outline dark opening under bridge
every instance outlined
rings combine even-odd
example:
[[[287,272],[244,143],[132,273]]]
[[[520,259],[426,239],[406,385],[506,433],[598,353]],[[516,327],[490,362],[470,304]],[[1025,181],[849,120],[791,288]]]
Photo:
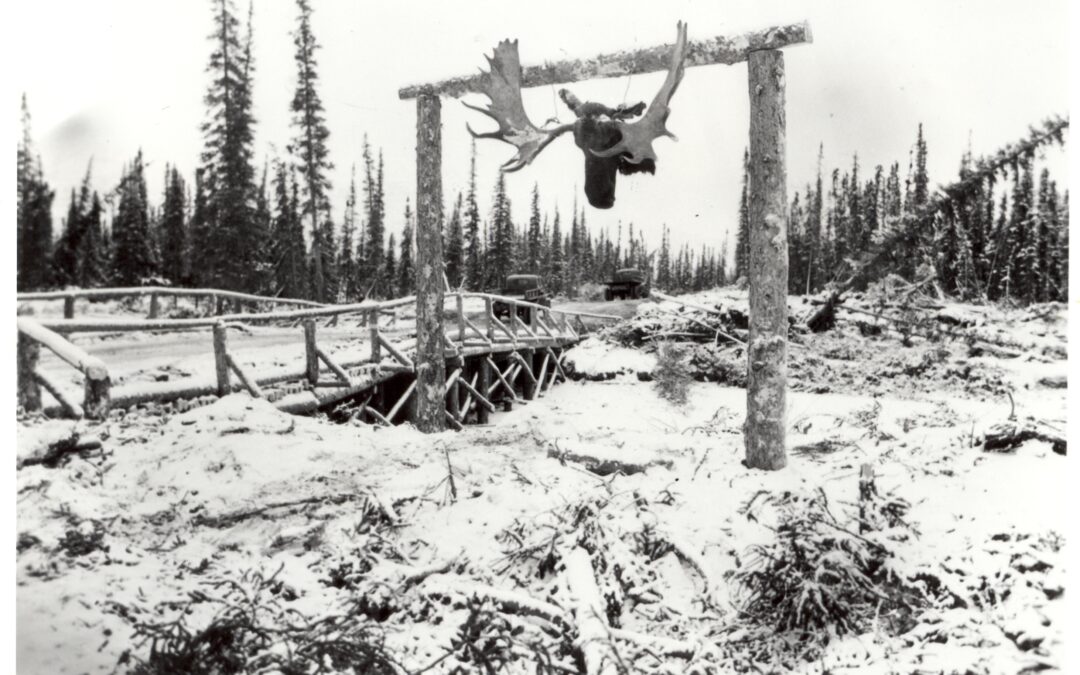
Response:
[[[394,341],[380,324],[379,317],[417,303],[415,296],[386,302],[329,305],[208,290],[143,288],[19,294],[19,301],[64,300],[65,319],[18,318],[18,401],[24,411],[101,419],[112,410],[140,407],[182,411],[238,390],[268,400],[284,411],[306,415],[352,399],[351,417],[383,425],[414,419],[418,369],[416,339]],[[445,423],[459,429],[469,421],[485,423],[500,403],[504,407],[535,398],[566,376],[562,361],[567,349],[581,340],[597,322],[619,320],[619,316],[553,309],[517,299],[482,293],[456,292],[445,294],[442,316],[449,326],[443,333]],[[213,340],[214,375],[194,376],[172,381],[112,385],[108,365],[64,337],[78,333],[208,331]],[[229,346],[228,329],[246,324],[291,322],[304,346],[304,361],[294,366],[273,368],[244,367]],[[215,296],[235,303],[308,305],[299,310],[223,314],[206,318],[158,319],[159,295]],[[150,318],[134,320],[84,320],[73,317],[76,297],[105,298],[150,295]],[[357,334],[367,336],[366,354],[351,350],[336,354],[318,344],[318,319],[335,326],[342,318],[358,319]],[[42,346],[83,374],[84,388],[81,402],[38,365]],[[53,406],[43,406],[42,388],[58,402]],[[496,316],[496,303],[510,308],[504,317]]]

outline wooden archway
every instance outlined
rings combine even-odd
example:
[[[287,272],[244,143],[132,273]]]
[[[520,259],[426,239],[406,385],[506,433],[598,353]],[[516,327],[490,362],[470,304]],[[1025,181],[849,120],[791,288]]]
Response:
[[[690,42],[685,67],[747,62],[750,109],[750,246],[749,281],[750,329],[748,351],[747,415],[745,429],[747,466],[775,470],[786,465],[785,437],[786,421],[787,284],[788,280],[784,58],[780,48],[813,42],[809,25],[805,22],[766,29],[733,37],[720,37]],[[441,95],[456,97],[479,90],[479,74],[400,88],[399,99],[417,99],[417,392],[415,422],[424,432],[444,429],[443,380],[443,257],[441,231]],[[598,56],[592,59],[560,61],[522,68],[522,87],[535,87],[666,70],[671,44]]]

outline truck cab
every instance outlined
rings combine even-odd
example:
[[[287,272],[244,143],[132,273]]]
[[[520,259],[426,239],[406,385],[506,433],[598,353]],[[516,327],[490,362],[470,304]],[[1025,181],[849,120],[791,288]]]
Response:
[[[616,271],[611,281],[605,283],[605,300],[647,298],[649,294],[649,288],[646,276],[642,271],[635,268],[624,268]]]
[[[530,274],[515,274],[507,276],[500,295],[510,298],[517,299],[549,307],[551,306],[551,299],[543,287],[540,275]],[[493,306],[494,313],[500,317],[509,317],[510,307],[507,303],[496,301]],[[518,308],[518,314],[521,319],[528,319],[528,307]]]

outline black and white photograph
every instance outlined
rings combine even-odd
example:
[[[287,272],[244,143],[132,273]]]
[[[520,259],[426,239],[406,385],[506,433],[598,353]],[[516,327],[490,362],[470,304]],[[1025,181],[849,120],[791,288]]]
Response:
[[[7,247],[16,287],[9,393],[14,411],[9,542],[15,540],[5,671],[24,675],[730,675],[1026,675],[1075,672],[1075,605],[1067,596],[1078,474],[1068,461],[1070,296],[1070,184],[1079,172],[1069,146],[1077,7],[1066,0],[672,0],[449,0],[35,0],[7,8],[7,107],[15,145],[17,241]]]

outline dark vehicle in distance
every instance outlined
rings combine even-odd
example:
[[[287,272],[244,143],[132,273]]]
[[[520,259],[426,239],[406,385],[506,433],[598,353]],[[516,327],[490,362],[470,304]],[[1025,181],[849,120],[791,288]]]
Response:
[[[507,276],[504,286],[499,294],[506,297],[518,299],[547,307],[551,307],[551,298],[543,287],[539,275],[527,274],[516,274]],[[508,318],[510,314],[510,305],[504,302],[496,301],[493,305],[493,311],[496,316],[502,318]],[[524,320],[528,319],[529,307],[518,307],[518,317]]]
[[[612,281],[606,282],[605,286],[604,297],[607,302],[616,299],[629,299],[647,298],[649,294],[649,287],[644,273],[636,268],[625,268],[616,271]]]

